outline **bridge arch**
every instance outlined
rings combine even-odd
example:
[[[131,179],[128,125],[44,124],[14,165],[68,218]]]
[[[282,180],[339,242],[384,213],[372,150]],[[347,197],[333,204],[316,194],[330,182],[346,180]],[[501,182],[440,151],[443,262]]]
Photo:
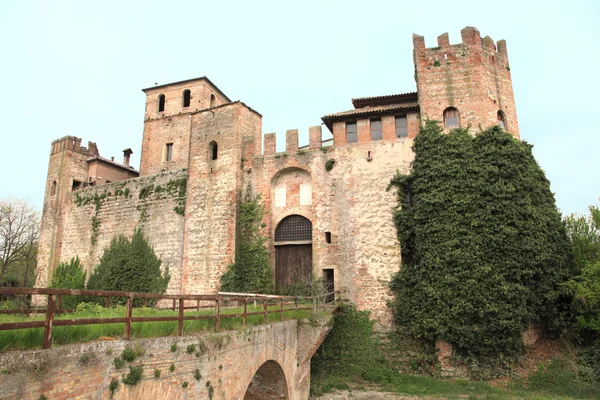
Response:
[[[257,370],[247,388],[243,400],[278,400],[289,399],[289,390],[284,370],[282,368],[279,363],[273,360],[268,360],[261,365]]]

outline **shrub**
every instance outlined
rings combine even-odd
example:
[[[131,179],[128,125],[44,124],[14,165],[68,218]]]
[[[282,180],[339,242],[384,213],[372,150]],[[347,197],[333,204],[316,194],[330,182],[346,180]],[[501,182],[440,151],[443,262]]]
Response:
[[[161,370],[159,369],[155,369],[154,372],[154,377],[156,378],[160,378],[161,374]]]
[[[259,198],[242,202],[238,222],[240,229],[240,240],[235,253],[235,263],[229,266],[227,271],[221,276],[221,291],[268,294],[273,292],[273,278],[269,263],[270,254],[266,246],[266,239],[260,231],[263,227],[262,220],[264,213],[264,206]]]
[[[194,375],[195,379],[199,381],[201,379],[201,375],[199,370],[198,367],[195,371]]]
[[[113,362],[117,370],[123,367],[125,363],[120,357],[116,357]]]
[[[111,399],[114,395],[114,393],[118,387],[119,383],[117,378],[112,378],[112,379],[109,385],[109,388]]]
[[[169,371],[171,372],[174,372],[175,368],[175,364],[174,363],[169,367]]]
[[[133,362],[137,357],[137,353],[129,347],[125,347],[125,348],[122,353],[121,358],[126,361],[129,362]]]
[[[177,350],[177,344],[172,344],[170,348],[171,352],[176,352]]]
[[[396,175],[389,186],[397,189],[398,205],[394,217],[401,245],[403,266],[392,280],[396,321],[403,326],[412,337],[432,341],[440,337],[454,345],[455,352],[471,365],[478,365],[482,377],[519,356],[523,348],[521,332],[532,320],[559,321],[558,304],[561,300],[561,285],[571,273],[572,263],[568,240],[547,179],[533,156],[530,145],[495,127],[472,136],[465,130],[457,130],[445,135],[436,121],[427,121],[414,142],[415,157],[411,175]]]
[[[107,290],[137,292],[165,293],[170,278],[167,267],[163,275],[160,269],[162,263],[144,237],[141,229],[136,229],[130,241],[123,235],[119,235],[112,239],[109,247],[105,249],[98,265],[88,282],[88,289],[99,290]],[[135,299],[134,306],[142,306],[143,299]],[[122,304],[126,303],[126,298],[117,298],[116,301]],[[147,303],[151,306],[156,302],[149,299]]]
[[[60,263],[53,272],[52,281],[50,287],[53,288],[76,289],[85,289],[85,279],[86,273],[85,273],[78,257],[76,257],[71,259],[68,263]],[[83,299],[83,297],[75,296],[64,296],[62,302],[62,307],[66,309],[74,309]]]
[[[193,344],[191,344],[187,346],[186,353],[189,354],[193,354],[195,352],[196,348],[197,347]]]
[[[131,386],[136,384],[142,379],[143,375],[143,365],[139,365],[134,367],[130,366],[129,368],[130,372],[125,376],[123,378],[123,383]]]
[[[182,385],[183,388],[187,388],[189,384],[189,383],[188,381],[184,381]]]
[[[333,169],[335,162],[335,160],[334,159],[330,159],[326,161],[325,168],[327,172],[329,172]]]

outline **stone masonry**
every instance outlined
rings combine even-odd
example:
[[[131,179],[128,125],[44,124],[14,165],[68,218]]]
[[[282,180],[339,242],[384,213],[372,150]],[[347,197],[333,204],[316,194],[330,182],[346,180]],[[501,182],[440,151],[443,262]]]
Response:
[[[265,206],[264,231],[271,254],[271,268],[276,274],[294,271],[294,263],[309,259],[313,270],[305,279],[328,277],[332,286],[361,309],[370,310],[381,323],[391,323],[388,283],[401,265],[400,248],[392,218],[395,195],[385,189],[397,170],[408,174],[413,157],[412,144],[425,118],[439,120],[446,125],[454,114],[459,125],[475,132],[500,123],[518,139],[519,131],[505,41],[481,38],[478,30],[469,26],[461,31],[462,43],[451,45],[447,34],[440,35],[436,48],[426,48],[423,36],[413,36],[417,92],[352,99],[353,109],[323,116],[321,124],[308,128],[309,145],[299,146],[297,129],[286,131],[286,152],[276,153],[276,133],[262,134],[262,115],[241,101],[232,101],[205,77],[145,89],[146,105],[139,177],[138,172],[100,158],[95,143],[81,148],[80,139],[69,137],[54,142],[50,159],[40,238],[38,286],[47,286],[55,265],[79,255],[90,275],[104,248],[117,233],[129,235],[139,225],[172,275],[168,293],[214,293],[219,289],[220,277],[235,258],[240,204],[247,195],[259,195]],[[98,159],[106,166],[131,175],[105,185],[89,171]],[[279,228],[283,232],[290,215],[308,223],[311,232],[296,240],[295,226],[287,226],[286,240],[275,241]],[[322,140],[322,125],[331,131],[334,140]],[[81,187],[76,182],[88,182],[97,186]],[[294,252],[297,244],[310,253]]]

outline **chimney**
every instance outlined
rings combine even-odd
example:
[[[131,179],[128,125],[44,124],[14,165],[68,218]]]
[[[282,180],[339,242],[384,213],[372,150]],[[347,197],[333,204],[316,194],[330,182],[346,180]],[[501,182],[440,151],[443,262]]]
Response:
[[[124,156],[123,163],[125,166],[129,166],[130,162],[130,157],[133,152],[131,149],[132,148],[128,148],[124,150],[123,151]]]

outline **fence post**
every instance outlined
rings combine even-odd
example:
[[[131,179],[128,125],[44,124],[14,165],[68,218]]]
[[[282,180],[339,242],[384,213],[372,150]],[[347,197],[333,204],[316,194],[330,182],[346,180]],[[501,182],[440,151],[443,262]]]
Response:
[[[244,326],[246,325],[247,313],[247,298],[244,298],[243,310],[243,314],[242,318],[243,318],[242,322]]]
[[[57,313],[57,314],[61,314],[62,312],[62,300],[63,296],[62,295],[58,295]]]
[[[264,302],[263,306],[264,312],[264,319],[263,317],[264,323],[267,323],[268,317],[268,299],[265,299]]]
[[[132,315],[133,301],[133,297],[129,297],[127,301],[127,306],[126,325],[125,334],[126,340],[130,340],[131,332]]]
[[[105,308],[110,308],[110,303],[111,305],[110,298],[111,297],[106,297],[105,300]]]
[[[53,295],[49,295],[44,330],[43,345],[43,349],[50,349],[52,342],[52,329],[54,316],[55,296]]]
[[[172,306],[172,311],[175,311],[176,307],[176,299],[173,299]]]
[[[220,298],[221,297],[217,296],[216,305],[216,331],[219,331],[220,329]]]
[[[183,299],[179,299],[179,312],[178,331],[178,335],[181,336],[183,335],[183,325],[184,319],[183,321],[184,313],[184,301]]]
[[[147,298],[144,298],[143,307],[146,307],[147,305]]]
[[[294,308],[296,312],[298,308],[298,298],[297,295],[294,299]]]
[[[280,313],[281,321],[284,321],[284,303],[283,299],[280,299]]]
[[[200,309],[200,300],[197,300],[197,310],[199,313]]]
[[[315,298],[317,297],[313,298],[313,315],[315,319],[317,316],[317,298]]]

